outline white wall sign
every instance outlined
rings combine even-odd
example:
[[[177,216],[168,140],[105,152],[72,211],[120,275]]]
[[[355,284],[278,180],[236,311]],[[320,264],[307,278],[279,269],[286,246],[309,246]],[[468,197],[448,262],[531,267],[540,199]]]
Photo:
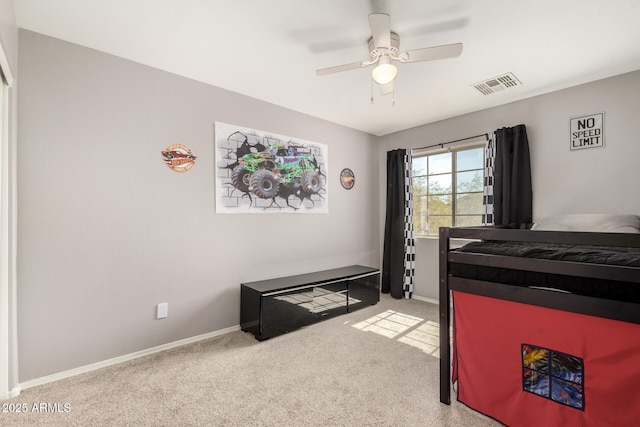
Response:
[[[570,149],[575,150],[599,147],[604,147],[604,113],[598,113],[592,115],[574,118],[570,119]]]

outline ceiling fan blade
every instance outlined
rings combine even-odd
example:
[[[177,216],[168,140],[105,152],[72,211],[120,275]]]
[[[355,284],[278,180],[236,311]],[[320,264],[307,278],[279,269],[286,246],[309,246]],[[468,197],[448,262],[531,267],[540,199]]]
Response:
[[[370,64],[365,61],[358,62],[347,64],[320,69],[316,70],[316,74],[319,76],[322,76],[331,74],[350,70],[364,67]]]
[[[457,44],[452,44],[432,47],[412,50],[404,52],[400,54],[400,60],[403,62],[415,62],[436,60],[457,57],[462,53],[463,47],[463,43],[455,43]]]
[[[370,27],[375,48],[390,48],[390,35],[391,31],[390,26],[390,18],[388,14],[376,13],[368,15]]]
[[[394,83],[393,81],[389,83],[384,85],[379,85],[380,87],[380,91],[381,95],[386,95],[394,92]]]

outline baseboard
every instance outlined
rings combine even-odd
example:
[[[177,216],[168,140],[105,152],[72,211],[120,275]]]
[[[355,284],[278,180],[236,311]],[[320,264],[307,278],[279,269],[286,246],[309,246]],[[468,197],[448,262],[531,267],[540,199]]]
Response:
[[[23,390],[77,375],[135,359],[156,353],[182,346],[240,330],[240,326],[236,325],[228,328],[172,342],[118,357],[72,369],[21,383],[10,392],[16,391],[16,394],[10,397],[15,397]]]
[[[20,385],[18,385],[8,392],[8,397],[9,399],[15,397],[17,397],[20,393],[21,389]]]
[[[412,297],[414,299],[426,302],[438,305],[439,303],[439,301],[434,299],[424,297],[413,294]]]
[[[167,350],[182,346],[240,330],[240,326],[236,325],[228,328],[176,341],[147,349],[84,366],[38,378],[21,383],[9,392],[9,398],[15,397],[19,395],[21,391],[31,388],[92,371],[139,358]],[[438,305],[437,300],[420,296],[413,294],[412,298],[418,300]]]

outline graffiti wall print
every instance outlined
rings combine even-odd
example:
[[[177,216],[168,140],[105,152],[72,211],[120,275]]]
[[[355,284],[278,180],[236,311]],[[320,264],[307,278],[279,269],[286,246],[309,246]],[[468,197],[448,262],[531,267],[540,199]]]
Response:
[[[327,182],[328,154],[326,145],[252,129],[216,122],[215,127],[216,173],[216,212],[221,213],[328,213],[328,187]]]

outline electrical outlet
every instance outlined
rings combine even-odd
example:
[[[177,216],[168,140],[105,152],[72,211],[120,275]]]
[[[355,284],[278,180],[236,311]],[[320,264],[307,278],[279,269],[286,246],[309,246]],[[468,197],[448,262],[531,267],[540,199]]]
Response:
[[[168,303],[159,303],[157,306],[157,319],[166,318],[168,315]]]

